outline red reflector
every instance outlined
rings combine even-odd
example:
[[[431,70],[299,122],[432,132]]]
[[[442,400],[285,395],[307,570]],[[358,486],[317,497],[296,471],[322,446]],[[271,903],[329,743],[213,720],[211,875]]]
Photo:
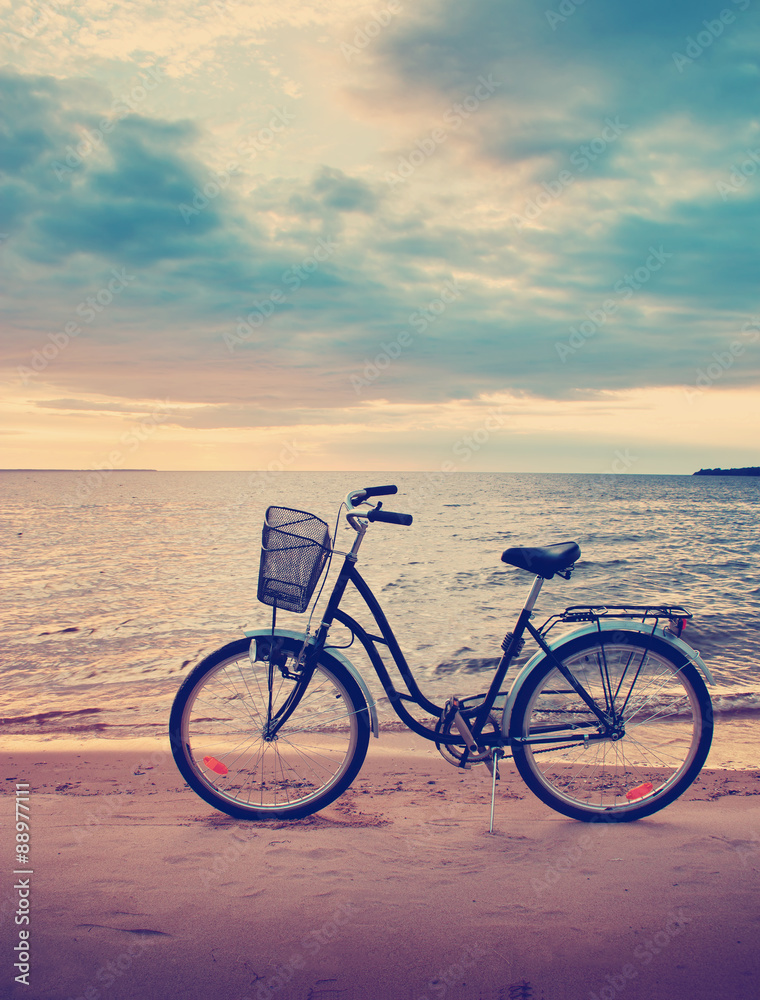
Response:
[[[630,790],[626,794],[626,799],[633,801],[644,797],[653,791],[653,784],[650,782],[646,782]]]
[[[213,757],[207,756],[203,758],[203,762],[209,769],[222,776],[228,775],[228,767]]]

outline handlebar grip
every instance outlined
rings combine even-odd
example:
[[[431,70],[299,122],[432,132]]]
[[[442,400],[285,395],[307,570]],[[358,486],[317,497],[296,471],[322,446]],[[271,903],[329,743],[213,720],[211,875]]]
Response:
[[[413,516],[409,514],[388,511],[376,508],[363,515],[368,520],[408,526],[413,523]]]
[[[387,486],[369,487],[363,488],[363,492],[366,498],[376,496],[393,495],[399,491],[396,485],[388,485]]]

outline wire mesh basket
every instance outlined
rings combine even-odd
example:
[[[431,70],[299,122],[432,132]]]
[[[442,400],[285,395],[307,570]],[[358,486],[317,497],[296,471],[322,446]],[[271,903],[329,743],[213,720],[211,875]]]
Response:
[[[280,507],[269,507],[266,512],[262,536],[262,546],[257,597],[262,603],[284,610],[300,613],[305,611],[324,568],[326,560],[331,550],[329,528],[324,521],[306,512]]]

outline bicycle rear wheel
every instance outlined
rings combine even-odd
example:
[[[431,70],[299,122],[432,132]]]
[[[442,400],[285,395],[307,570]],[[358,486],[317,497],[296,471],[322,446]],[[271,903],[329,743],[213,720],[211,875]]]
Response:
[[[266,739],[265,732],[269,699],[269,643],[246,639],[232,643],[211,654],[192,670],[177,692],[170,719],[170,739],[176,764],[189,786],[209,804],[233,817],[247,819],[298,819],[317,811],[336,799],[352,782],[364,761],[369,739],[369,714],[366,701],[357,683],[343,665],[329,657],[319,662],[298,704],[273,739]],[[280,639],[272,673],[272,714],[276,713],[292,693],[297,682],[282,672],[294,673],[301,642]]]
[[[510,722],[510,737],[536,739],[535,743],[513,745],[514,762],[527,785],[543,802],[562,814],[578,820],[624,822],[646,817],[672,802],[686,790],[698,774],[709,752],[713,729],[712,705],[704,682],[685,654],[658,637],[621,631],[576,637],[553,652],[605,713],[613,708],[622,717],[624,736],[594,740],[604,727],[561,673],[547,659],[539,663],[517,696]],[[540,738],[562,737],[558,743],[539,743]]]

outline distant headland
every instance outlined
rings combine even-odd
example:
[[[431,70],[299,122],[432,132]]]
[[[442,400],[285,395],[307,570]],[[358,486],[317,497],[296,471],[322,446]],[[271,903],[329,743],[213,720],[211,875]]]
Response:
[[[720,468],[706,469],[701,469],[692,475],[713,476],[760,476],[760,467],[745,467],[743,468],[721,469]]]

